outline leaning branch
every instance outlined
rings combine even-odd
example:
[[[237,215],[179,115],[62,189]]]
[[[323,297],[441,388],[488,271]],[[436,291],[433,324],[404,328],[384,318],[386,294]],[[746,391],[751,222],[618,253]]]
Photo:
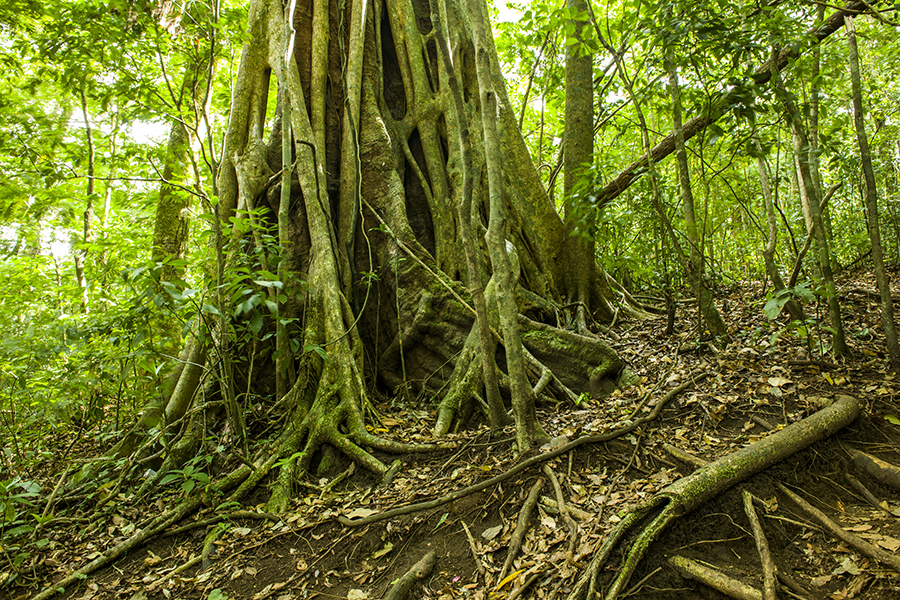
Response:
[[[801,49],[807,49],[820,43],[843,26],[845,14],[854,14],[866,9],[866,2],[853,0],[833,14],[818,27],[812,29],[807,37],[813,40],[808,45],[800,43],[788,45],[778,56],[775,66],[780,71],[802,54]],[[629,186],[648,170],[648,158],[644,155],[625,169],[596,193],[595,208],[600,209],[626,190]],[[719,119],[740,96],[746,94],[747,88],[737,87],[722,95],[704,115],[693,118],[683,124],[684,141],[687,141]],[[675,135],[671,132],[650,150],[650,157],[655,164],[675,151]],[[762,86],[768,83],[771,77],[771,59],[755,69],[751,77],[755,86]]]

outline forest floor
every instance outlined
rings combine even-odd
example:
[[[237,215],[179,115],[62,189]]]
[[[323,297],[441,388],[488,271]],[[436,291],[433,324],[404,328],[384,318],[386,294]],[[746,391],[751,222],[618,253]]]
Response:
[[[694,469],[663,449],[665,443],[710,461],[766,436],[768,426],[779,429],[810,414],[838,395],[851,395],[861,401],[863,414],[855,423],[732,488],[678,520],[653,543],[628,586],[628,597],[636,599],[727,598],[701,583],[683,578],[666,560],[674,553],[703,562],[760,588],[760,561],[740,495],[745,488],[766,503],[761,519],[777,566],[807,591],[780,597],[892,599],[900,597],[900,575],[826,532],[775,486],[783,483],[853,533],[896,556],[900,548],[900,494],[857,470],[847,451],[854,448],[900,466],[900,378],[889,372],[873,279],[859,271],[839,279],[846,332],[856,359],[845,364],[832,364],[820,347],[829,336],[815,327],[802,339],[799,331],[765,319],[759,286],[735,286],[718,297],[734,333],[726,348],[696,343],[693,304],[680,304],[674,336],[663,337],[664,319],[619,325],[614,345],[640,381],[604,400],[573,406],[543,407],[540,417],[555,446],[582,435],[614,428],[637,410],[647,411],[670,390],[695,379],[670,401],[658,419],[606,444],[583,445],[548,463],[560,480],[566,504],[579,525],[573,553],[567,555],[571,534],[559,513],[541,500],[521,551],[501,581],[500,576],[524,498],[542,472],[540,465],[487,489],[439,507],[360,527],[343,527],[334,516],[362,517],[392,508],[439,497],[510,469],[518,460],[511,451],[512,429],[493,441],[484,428],[455,434],[458,448],[441,454],[403,456],[404,467],[386,488],[359,472],[323,495],[323,479],[298,489],[296,503],[283,518],[232,518],[222,522],[215,554],[197,564],[208,528],[198,527],[153,540],[61,596],[74,599],[268,599],[346,598],[354,600],[382,598],[393,582],[429,551],[436,552],[436,567],[408,597],[434,599],[565,598],[604,537],[629,509]],[[101,522],[48,526],[49,544],[18,570],[26,587],[0,588],[0,597],[26,598],[131,534],[150,513],[159,514],[177,499],[175,492],[139,506],[121,502]],[[435,415],[383,401],[380,434],[426,440]],[[51,455],[32,475],[51,490],[64,466]],[[869,505],[845,477],[855,473],[882,505]],[[262,488],[251,502],[261,511],[268,493]],[[83,457],[94,452],[88,435],[79,447]],[[214,514],[210,508],[189,518],[198,523]],[[547,483],[542,495],[554,499],[554,488]],[[193,558],[195,566],[176,572]]]

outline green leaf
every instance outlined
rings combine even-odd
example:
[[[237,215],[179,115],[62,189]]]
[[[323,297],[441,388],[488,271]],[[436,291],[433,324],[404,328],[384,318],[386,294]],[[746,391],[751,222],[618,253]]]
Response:
[[[251,331],[254,335],[258,335],[263,327],[264,321],[262,314],[258,311],[254,311],[249,325]]]
[[[308,344],[303,347],[304,352],[314,352],[319,355],[322,359],[326,361],[331,360],[322,346],[312,344]]]
[[[222,316],[221,312],[214,306],[209,304],[203,304],[202,308],[202,312],[213,315],[218,316]]]

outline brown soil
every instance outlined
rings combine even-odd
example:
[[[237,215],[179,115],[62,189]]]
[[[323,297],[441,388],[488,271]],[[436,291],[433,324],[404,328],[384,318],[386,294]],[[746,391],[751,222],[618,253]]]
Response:
[[[562,518],[542,505],[507,582],[498,581],[522,502],[539,473],[537,468],[451,504],[356,529],[343,527],[333,520],[338,513],[362,515],[437,497],[505,471],[517,461],[510,450],[512,430],[501,440],[491,440],[484,428],[457,435],[458,449],[439,455],[405,456],[403,468],[388,488],[379,488],[365,475],[355,474],[325,498],[316,490],[327,478],[298,487],[294,508],[280,519],[230,519],[206,570],[200,564],[172,577],[171,571],[201,553],[206,527],[154,541],[63,595],[75,599],[201,599],[382,598],[390,586],[430,549],[436,552],[437,564],[432,574],[413,590],[409,598],[506,598],[533,573],[539,574],[519,598],[564,598],[606,533],[634,506],[690,470],[662,449],[664,441],[710,461],[760,438],[766,430],[752,418],[760,417],[776,428],[797,421],[817,409],[821,399],[847,393],[863,402],[863,415],[854,425],[736,486],[677,522],[652,545],[631,581],[631,599],[726,598],[700,583],[684,579],[666,562],[675,553],[708,564],[759,588],[759,559],[740,498],[745,488],[769,505],[761,518],[778,568],[791,574],[811,598],[900,598],[900,574],[870,560],[824,531],[775,487],[776,482],[787,485],[846,528],[895,555],[900,549],[900,517],[900,493],[856,473],[888,511],[872,507],[846,482],[847,448],[857,448],[900,466],[900,379],[888,371],[876,297],[853,290],[875,289],[863,275],[842,281],[846,328],[856,360],[838,367],[822,360],[819,343],[827,343],[827,332],[813,330],[804,341],[781,323],[766,323],[758,286],[737,287],[720,297],[735,339],[725,350],[697,341],[690,304],[683,304],[675,337],[662,339],[663,321],[625,324],[615,347],[641,381],[605,400],[578,406],[543,407],[542,421],[549,435],[570,439],[616,427],[649,394],[650,404],[695,372],[711,375],[677,396],[654,423],[606,444],[582,447],[549,463],[561,480],[566,502],[591,517],[580,522],[574,557],[565,555],[570,535]],[[50,545],[21,572],[28,587],[0,588],[0,597],[26,598],[123,538],[149,514],[158,514],[177,499],[174,495],[135,507],[122,502],[88,534],[88,524],[49,526]],[[410,437],[425,437],[435,415],[385,403],[381,428]],[[479,574],[463,525],[467,525],[486,577]],[[615,555],[603,575],[611,576],[619,562]],[[263,489],[255,500],[260,511],[266,495]],[[210,518],[212,508],[192,518]],[[543,495],[555,497],[549,483]]]

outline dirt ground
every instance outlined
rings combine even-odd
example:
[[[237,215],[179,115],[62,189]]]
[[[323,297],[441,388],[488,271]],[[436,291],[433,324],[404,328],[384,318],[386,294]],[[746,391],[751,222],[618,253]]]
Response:
[[[841,279],[846,332],[856,359],[838,366],[826,356],[827,331],[814,327],[807,332],[765,321],[759,285],[720,290],[719,300],[732,327],[732,341],[723,349],[698,340],[691,303],[680,304],[675,335],[663,338],[664,320],[625,323],[611,341],[638,378],[638,383],[604,400],[573,406],[541,407],[542,424],[554,440],[544,451],[582,435],[614,429],[635,414],[643,414],[668,391],[697,378],[673,398],[657,420],[606,444],[584,445],[548,463],[558,478],[566,505],[577,520],[574,539],[565,519],[541,499],[520,554],[504,573],[503,568],[524,499],[542,472],[539,465],[492,487],[438,507],[352,529],[334,521],[338,514],[357,518],[441,496],[504,472],[522,459],[511,452],[512,429],[493,441],[484,428],[455,434],[456,449],[439,454],[403,456],[403,467],[388,487],[379,487],[367,474],[354,473],[323,494],[330,477],[305,481],[290,512],[280,517],[241,516],[156,539],[60,596],[75,599],[352,599],[384,598],[392,583],[431,550],[437,559],[433,572],[414,587],[408,598],[441,599],[566,598],[608,532],[642,501],[694,469],[663,448],[665,443],[706,460],[716,459],[812,413],[840,394],[859,399],[863,415],[852,425],[744,481],[675,522],[652,545],[624,590],[631,599],[728,598],[704,584],[684,577],[668,563],[674,554],[690,558],[759,588],[762,577],[759,556],[740,495],[745,489],[761,500],[758,509],[777,569],[790,576],[804,591],[781,591],[780,597],[893,599],[900,597],[900,574],[828,533],[776,486],[782,483],[851,532],[893,556],[900,558],[900,493],[861,471],[850,455],[852,448],[900,466],[900,379],[888,370],[874,282],[863,272]],[[46,552],[20,570],[25,586],[0,588],[0,598],[27,598],[132,533],[149,514],[157,514],[178,499],[174,494],[139,506],[120,501],[100,522],[50,525]],[[378,433],[426,439],[435,415],[386,401],[377,408],[383,416]],[[622,554],[613,554],[599,575],[605,586],[619,568]],[[855,474],[881,505],[871,506],[846,476]],[[205,537],[216,531],[215,554],[199,560]],[[267,497],[261,489],[246,510],[261,511]],[[217,514],[211,508],[189,518],[198,523]],[[541,495],[555,499],[554,487],[547,481]]]

